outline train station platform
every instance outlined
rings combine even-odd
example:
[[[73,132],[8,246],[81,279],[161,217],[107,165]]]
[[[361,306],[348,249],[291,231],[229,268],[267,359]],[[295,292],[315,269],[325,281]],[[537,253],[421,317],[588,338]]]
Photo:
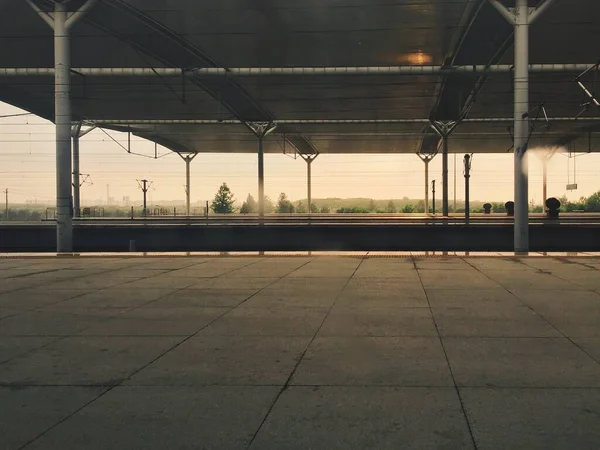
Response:
[[[589,254],[538,255],[520,258],[501,254],[460,256],[412,254],[346,254],[194,255],[190,256],[0,257],[0,449],[9,449],[395,449],[600,449],[600,257]]]

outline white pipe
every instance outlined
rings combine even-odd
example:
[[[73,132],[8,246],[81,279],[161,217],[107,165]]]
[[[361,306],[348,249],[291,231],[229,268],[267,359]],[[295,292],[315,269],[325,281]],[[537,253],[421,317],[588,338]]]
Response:
[[[533,23],[543,14],[545,10],[555,2],[555,0],[545,0],[542,4],[538,6],[530,13],[529,18],[529,24]]]
[[[384,66],[362,67],[293,67],[233,68],[229,69],[219,68],[204,68],[184,70],[177,68],[73,68],[71,72],[86,76],[111,76],[115,77],[140,76],[175,76],[180,77],[183,73],[193,76],[231,76],[290,76],[311,75],[315,76],[370,75],[432,75],[448,73],[472,73],[476,74],[491,73],[508,73],[515,69],[513,65],[505,64],[488,66],[483,65],[439,66]],[[587,63],[585,64],[533,64],[529,66],[531,72],[581,72],[590,68],[596,63]],[[0,68],[0,76],[49,76],[54,74],[54,68]]]
[[[66,21],[66,26],[68,30],[78,21],[90,10],[94,7],[98,0],[89,0],[84,4],[76,11],[69,14]]]
[[[498,11],[510,24],[514,26],[516,22],[515,16],[501,3],[497,0],[489,0],[489,1]]]

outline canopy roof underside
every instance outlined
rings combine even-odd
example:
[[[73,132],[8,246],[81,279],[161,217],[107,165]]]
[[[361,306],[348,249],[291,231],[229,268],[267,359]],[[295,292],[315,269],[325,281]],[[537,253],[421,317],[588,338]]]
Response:
[[[150,68],[156,73],[132,76],[98,76],[72,73],[73,118],[113,129],[126,130],[178,152],[256,152],[257,139],[246,123],[274,123],[279,126],[266,140],[266,152],[379,153],[432,152],[441,142],[426,120],[445,122],[467,119],[455,129],[450,141],[450,152],[511,153],[513,102],[511,73],[476,73],[278,75],[190,74],[191,69],[215,68],[370,67],[423,65],[427,66],[513,64],[512,28],[487,0],[246,0],[100,0],[71,31],[72,68]],[[532,135],[530,146],[576,146],[587,151],[600,151],[600,108],[592,105],[575,121],[586,99],[574,79],[578,72],[557,71],[532,73],[531,80]],[[530,53],[531,64],[594,64],[600,57],[600,3],[596,0],[556,0],[531,28]],[[25,1],[0,0],[0,68],[53,68],[54,61],[52,30]],[[54,114],[54,77],[47,75],[0,76],[0,99],[51,120]],[[54,7],[51,0],[34,0],[38,7],[49,11]],[[596,74],[593,70],[582,81],[593,91]],[[181,69],[181,76],[164,76],[159,71],[165,68]],[[70,0],[71,9],[83,4],[83,0]]]

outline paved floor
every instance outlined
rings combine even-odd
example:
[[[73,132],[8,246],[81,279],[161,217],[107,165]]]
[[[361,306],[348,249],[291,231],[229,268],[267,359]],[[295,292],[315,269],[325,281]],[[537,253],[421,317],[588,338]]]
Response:
[[[600,443],[600,257],[535,258],[483,257],[460,258],[272,257],[193,257],[163,258],[0,258],[0,449],[473,449],[599,449]]]

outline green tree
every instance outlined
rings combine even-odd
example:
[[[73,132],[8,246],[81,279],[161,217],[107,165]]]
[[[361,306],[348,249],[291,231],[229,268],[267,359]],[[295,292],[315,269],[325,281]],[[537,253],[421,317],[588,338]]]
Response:
[[[376,209],[376,207],[375,203],[373,199],[370,199],[368,209],[369,211],[374,212]]]
[[[311,203],[310,207],[311,213],[317,213],[319,212],[319,208],[318,207],[315,203]]]
[[[300,214],[304,214],[307,212],[305,207],[302,201],[299,201],[296,206],[295,211],[295,212]]]
[[[293,213],[295,209],[293,204],[289,201],[285,193],[281,193],[278,200],[277,208],[277,212],[280,213]]]
[[[394,203],[393,200],[389,200],[389,201],[386,208],[386,212],[389,213],[394,213],[396,212],[396,208]]]
[[[244,201],[240,210],[240,213],[245,214],[252,213],[256,213],[258,210],[258,205],[251,194],[248,194],[247,198],[245,202]]]
[[[413,205],[411,204],[406,204],[402,209],[401,213],[414,213],[415,211],[415,209]]]
[[[272,200],[267,196],[265,196],[264,199],[264,209],[265,213],[273,213],[275,210],[275,205],[274,205]]]
[[[331,211],[330,207],[326,205],[325,205],[321,208],[320,212],[323,213],[330,213]]]
[[[215,213],[222,214],[228,214],[233,213],[234,210],[233,205],[235,201],[234,196],[227,184],[223,183],[220,187],[216,194],[212,203],[211,208]]]
[[[593,194],[585,200],[585,211],[592,212],[600,212],[600,191],[597,192]]]

